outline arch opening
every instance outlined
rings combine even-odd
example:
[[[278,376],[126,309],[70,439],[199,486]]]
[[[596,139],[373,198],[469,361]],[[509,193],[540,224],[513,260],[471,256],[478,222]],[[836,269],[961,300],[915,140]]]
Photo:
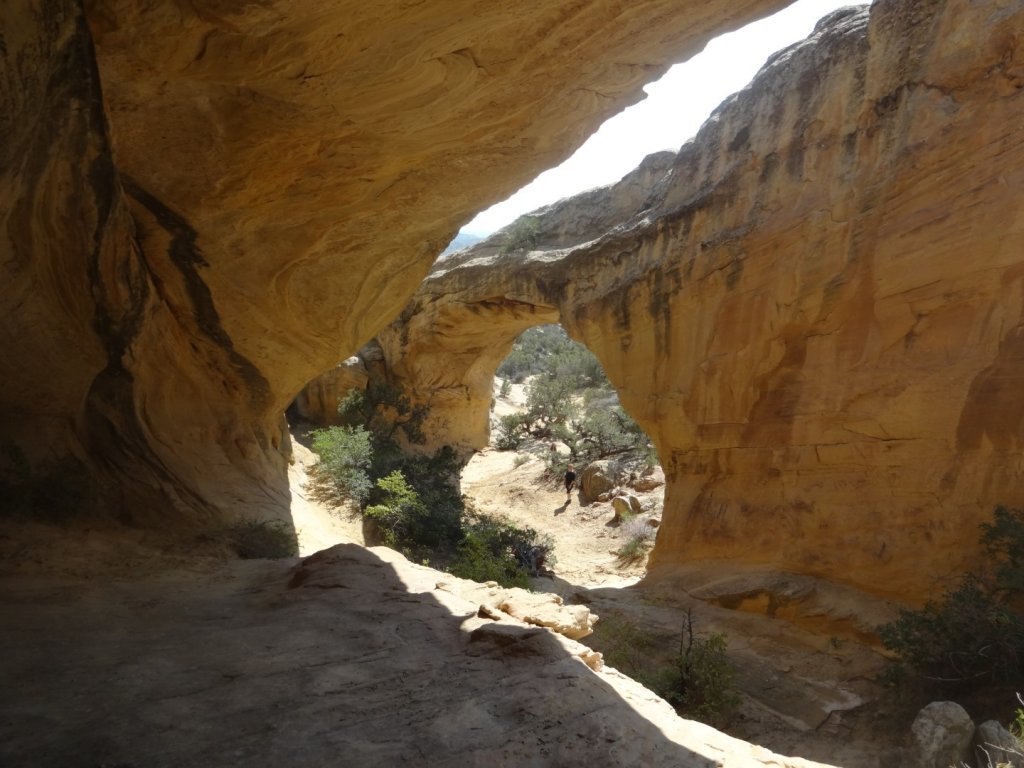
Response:
[[[652,441],[620,404],[618,394],[595,355],[584,345],[572,339],[560,324],[543,324],[526,329],[516,338],[509,353],[493,371],[489,445],[473,455],[462,472],[461,490],[477,508],[506,515],[518,525],[537,528],[553,538],[556,561],[553,588],[622,585],[642,576],[659,527],[664,503],[664,479]]]

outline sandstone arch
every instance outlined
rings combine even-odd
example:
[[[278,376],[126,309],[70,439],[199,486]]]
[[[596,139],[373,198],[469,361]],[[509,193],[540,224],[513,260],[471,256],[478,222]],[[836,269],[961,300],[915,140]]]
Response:
[[[275,0],[257,3],[150,3],[132,0],[30,2],[15,0],[0,8],[0,261],[3,271],[0,334],[0,443],[18,445],[33,463],[73,453],[102,478],[109,508],[140,521],[207,520],[228,514],[288,515],[283,410],[307,380],[357,349],[396,315],[462,221],[569,154],[604,119],[641,96],[641,87],[721,30],[783,6],[783,0],[685,4],[667,0],[632,3],[544,2],[515,7],[473,0],[415,5]]]
[[[1018,329],[1023,315],[1024,207],[1024,52],[1016,32],[1024,22],[1024,8],[937,1],[926,3],[877,2],[870,10],[843,9],[824,21],[811,39],[774,56],[751,86],[725,102],[632,211],[611,228],[549,246],[518,260],[478,245],[453,265],[440,264],[402,316],[382,337],[410,381],[430,381],[424,370],[447,370],[443,347],[458,348],[453,334],[471,336],[477,349],[487,349],[488,328],[475,322],[474,304],[556,307],[562,324],[598,356],[627,409],[656,443],[667,474],[665,517],[651,561],[654,575],[683,577],[694,566],[810,575],[913,603],[933,594],[941,579],[973,565],[978,526],[997,504],[1024,506]],[[432,335],[445,341],[428,367],[414,361]],[[430,326],[448,301],[457,320]],[[466,395],[465,404],[483,408],[482,398]]]

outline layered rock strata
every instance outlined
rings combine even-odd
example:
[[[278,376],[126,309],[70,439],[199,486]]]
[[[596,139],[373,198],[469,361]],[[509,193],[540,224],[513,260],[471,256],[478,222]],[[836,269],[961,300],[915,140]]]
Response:
[[[108,498],[126,519],[157,520],[214,513],[287,514],[288,496],[281,413],[305,382],[347,357],[397,314],[461,222],[568,155],[602,120],[641,97],[641,86],[701,47],[713,34],[785,5],[783,0],[731,2],[547,2],[513,6],[470,0],[415,5],[283,0],[241,4],[93,0],[89,2],[13,0],[0,9],[0,261],[5,289],[0,300],[0,442],[16,446],[36,467],[48,458],[72,454],[101,476]]]
[[[484,440],[490,376],[519,328],[556,319],[597,354],[626,407],[654,439],[667,474],[665,514],[650,564],[654,577],[718,563],[749,572],[794,572],[916,603],[935,592],[943,579],[976,564],[978,528],[997,504],[1023,506],[1024,371],[1024,96],[1024,6],[1016,2],[878,0],[868,9],[843,9],[823,20],[809,39],[773,56],[749,87],[727,100],[675,158],[630,219],[605,232],[544,246],[543,232],[571,230],[539,211],[539,245],[528,254],[500,253],[500,237],[439,264],[396,325],[381,335],[393,366],[421,396],[443,404],[435,439],[474,447]],[[476,411],[452,424],[459,407]]]

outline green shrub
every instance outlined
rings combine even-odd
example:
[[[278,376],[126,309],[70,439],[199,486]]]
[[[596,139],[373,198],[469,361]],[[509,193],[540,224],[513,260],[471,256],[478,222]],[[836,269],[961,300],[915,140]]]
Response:
[[[528,328],[516,340],[509,354],[499,366],[496,374],[507,381],[522,383],[526,377],[544,372],[550,368],[550,360],[563,355],[575,345],[560,325],[552,324]]]
[[[734,683],[735,671],[727,656],[727,643],[724,635],[715,633],[703,638],[694,634],[692,613],[688,610],[684,618],[676,649],[666,660],[664,643],[651,634],[640,629],[630,622],[610,616],[603,617],[597,628],[605,660],[652,690],[674,706],[681,715],[719,727],[728,721],[739,702]]]
[[[326,503],[337,505],[349,500],[362,504],[368,498],[372,485],[368,472],[372,459],[371,436],[365,429],[360,427],[331,427],[313,432],[312,450],[319,455],[319,461],[310,472],[312,490],[316,498]]]
[[[627,564],[637,563],[643,560],[647,554],[647,546],[645,540],[637,538],[631,538],[624,544],[617,549],[615,553],[620,563]]]
[[[616,455],[625,461],[647,466],[653,463],[651,442],[636,423],[620,406],[617,396],[595,356],[583,346],[571,340],[560,326],[541,326],[526,330],[517,340],[510,354],[498,369],[498,375],[519,380],[528,375],[533,376],[528,386],[525,412],[503,417],[499,423],[495,446],[503,450],[517,449],[529,437],[562,441],[569,449],[573,461],[582,464],[600,458]],[[548,467],[549,474],[562,475],[555,467]]]
[[[500,251],[501,255],[533,249],[536,245],[539,231],[539,221],[536,217],[528,216],[522,216],[509,227],[505,242]]]
[[[408,544],[412,532],[419,520],[428,514],[427,510],[416,491],[409,485],[401,471],[397,470],[376,481],[380,502],[366,507],[363,514],[375,522],[385,544],[393,547],[397,545]]]
[[[668,668],[662,671],[656,684],[658,692],[681,713],[712,725],[721,725],[727,722],[740,700],[733,689],[735,670],[726,656],[727,645],[725,635],[715,633],[706,638],[694,638],[692,631],[687,629],[681,634],[679,651]]]
[[[540,572],[551,555],[551,543],[533,531],[475,513],[466,514],[465,502],[458,489],[461,465],[454,450],[446,446],[431,456],[407,456],[395,438],[400,430],[411,442],[422,436],[418,428],[427,414],[426,409],[413,405],[393,387],[375,384],[362,393],[350,393],[339,408],[343,418],[357,423],[315,432],[313,447],[322,459],[312,473],[319,495],[359,501],[365,517],[374,524],[383,543],[398,549],[415,561],[428,560],[439,564],[454,563],[451,571],[464,577],[527,586],[527,576]]]
[[[592,460],[617,455],[632,455],[646,462],[650,444],[646,435],[621,407],[615,404],[587,408],[582,419],[572,424],[573,440],[576,455],[585,460]]]
[[[458,547],[458,555],[449,570],[455,576],[480,582],[494,581],[506,587],[529,588],[529,575],[508,552],[500,551],[496,553],[492,544],[483,533],[471,529],[466,531],[465,537]]]
[[[513,413],[499,417],[498,432],[495,441],[495,445],[498,450],[514,450],[520,447],[528,433],[526,432],[527,418],[525,414]]]
[[[410,523],[397,543],[401,550],[416,557],[431,556],[453,549],[462,537],[462,517],[465,505],[458,486],[460,465],[454,450],[445,446],[432,456],[409,456],[399,455],[397,459],[375,462],[375,473],[401,472],[410,487],[414,489],[426,511],[424,515],[411,518]],[[371,497],[371,502],[379,503],[376,490]]]
[[[520,528],[509,520],[472,512],[467,515],[464,530],[464,537],[459,546],[458,555],[450,570],[455,575],[480,581],[494,580],[506,586],[528,586],[528,576],[541,575],[552,561],[553,542],[550,536],[540,534],[532,528]]]
[[[293,529],[282,521],[260,521],[253,519],[245,519],[231,526],[226,530],[225,537],[239,557],[243,559],[278,559],[298,556],[298,544],[296,535]]]
[[[499,390],[499,395],[504,398],[507,398],[511,393],[512,383],[510,379],[506,378],[502,380],[502,383]]]
[[[375,448],[379,449],[386,443],[394,441],[400,432],[410,444],[423,444],[425,437],[422,428],[430,407],[421,403],[414,404],[409,396],[402,388],[386,382],[371,381],[364,390],[350,390],[338,405],[338,414],[344,424],[353,427],[362,427],[371,433],[375,444]]]
[[[920,611],[902,610],[896,620],[877,628],[883,643],[899,655],[903,663],[925,680],[942,685],[968,688],[997,682],[1012,683],[1024,680],[1024,616],[1021,612],[1024,578],[1024,512],[1000,507],[995,510],[993,524],[982,524],[981,541],[987,551],[989,571],[983,574],[968,573],[938,601],[929,601]],[[897,670],[896,679],[906,670]]]
[[[651,542],[656,532],[643,520],[632,516],[623,521],[621,528],[623,534],[626,538],[626,542],[615,553],[622,563],[637,563],[646,557]]]

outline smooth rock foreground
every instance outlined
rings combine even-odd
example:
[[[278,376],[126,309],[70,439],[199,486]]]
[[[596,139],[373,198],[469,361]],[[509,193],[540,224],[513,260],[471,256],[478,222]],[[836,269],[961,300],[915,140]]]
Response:
[[[551,630],[517,621],[495,605],[515,603],[518,597],[409,563],[390,549],[339,545],[301,561],[239,561],[85,584],[82,580],[2,578],[0,641],[5,695],[0,698],[0,763],[6,766],[195,766],[509,766],[766,766],[808,768],[818,763],[781,757],[696,723],[679,719],[667,704],[631,680],[601,666],[599,655]],[[562,623],[569,627],[587,623],[576,606]],[[532,596],[551,606],[550,596]]]
[[[653,575],[684,580],[703,567],[819,578],[906,603],[922,603],[944,579],[976,563],[978,529],[997,505],[1024,506],[1024,364],[1024,43],[1024,3],[957,0],[878,0],[869,9],[843,8],[822,21],[809,39],[774,55],[748,88],[728,99],[674,159],[656,155],[618,184],[535,212],[535,245],[512,250],[516,226],[438,263],[400,319],[378,336],[393,377],[432,408],[434,444],[453,443],[467,451],[486,444],[491,375],[518,333],[531,325],[558,321],[597,355],[626,408],[654,440],[666,475],[665,513],[650,563]],[[590,227],[618,221],[603,233]]]

